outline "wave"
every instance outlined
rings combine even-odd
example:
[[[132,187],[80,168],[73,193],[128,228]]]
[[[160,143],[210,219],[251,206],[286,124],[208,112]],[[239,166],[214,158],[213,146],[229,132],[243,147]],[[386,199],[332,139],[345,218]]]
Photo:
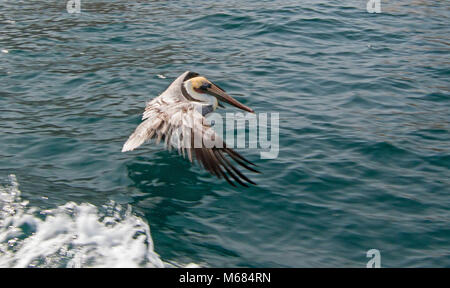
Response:
[[[53,209],[43,211],[36,207],[29,207],[28,201],[21,200],[21,192],[15,175],[10,175],[6,185],[0,185],[0,267],[173,267],[174,265],[163,262],[155,251],[148,224],[142,219],[133,214],[130,206],[124,207],[111,201],[102,207],[97,207],[88,203],[79,204],[71,202]]]

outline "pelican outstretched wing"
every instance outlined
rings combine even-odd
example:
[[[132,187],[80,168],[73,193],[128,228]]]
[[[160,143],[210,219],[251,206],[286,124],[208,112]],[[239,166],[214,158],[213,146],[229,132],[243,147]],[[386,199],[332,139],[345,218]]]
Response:
[[[219,178],[223,178],[232,185],[236,186],[233,180],[245,187],[249,187],[246,183],[257,185],[235,167],[237,165],[254,172],[260,173],[253,168],[254,164],[232,149],[227,147],[223,140],[221,139],[198,110],[199,106],[195,103],[184,101],[176,101],[169,104],[164,102],[162,98],[159,97],[148,103],[143,116],[143,121],[129,138],[123,147],[122,152],[131,151],[142,145],[146,140],[155,139],[157,144],[163,140],[168,151],[175,147],[183,157],[187,156],[191,163],[195,160],[209,172]]]

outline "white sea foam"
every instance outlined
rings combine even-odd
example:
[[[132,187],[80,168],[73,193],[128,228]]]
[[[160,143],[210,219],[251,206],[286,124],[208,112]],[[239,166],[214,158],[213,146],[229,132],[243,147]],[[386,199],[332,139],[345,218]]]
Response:
[[[35,207],[29,207],[27,202],[21,200],[19,186],[15,175],[9,175],[9,184],[0,187],[0,267],[144,267],[162,267],[166,266],[154,251],[149,226],[140,218],[133,214],[130,207],[125,208],[112,202],[103,207],[106,212],[101,213],[97,207],[88,203],[78,204],[71,202],[51,210],[41,211]]]

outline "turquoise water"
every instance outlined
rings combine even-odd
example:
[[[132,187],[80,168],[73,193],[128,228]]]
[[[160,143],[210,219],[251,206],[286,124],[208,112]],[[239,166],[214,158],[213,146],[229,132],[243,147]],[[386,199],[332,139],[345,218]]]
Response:
[[[0,266],[76,267],[111,266],[296,267],[366,267],[368,249],[380,250],[382,267],[450,266],[450,217],[449,174],[450,112],[449,1],[382,1],[380,14],[368,14],[365,1],[179,1],[111,1],[105,2],[81,0],[81,14],[67,14],[64,1],[0,1],[0,208]],[[258,150],[242,149],[238,151],[257,164],[263,174],[251,176],[258,186],[237,189],[211,176],[174,153],[168,153],[159,145],[147,145],[131,153],[120,153],[123,143],[139,122],[146,101],[158,95],[180,74],[187,70],[199,72],[220,85],[232,95],[258,112],[277,112],[280,116],[280,151],[277,159],[261,160]]]

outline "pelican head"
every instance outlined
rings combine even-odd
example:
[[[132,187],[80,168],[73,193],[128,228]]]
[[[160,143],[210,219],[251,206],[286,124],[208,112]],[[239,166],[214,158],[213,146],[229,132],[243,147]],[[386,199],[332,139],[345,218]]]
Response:
[[[183,94],[188,100],[201,102],[213,104],[215,110],[218,105],[222,107],[218,101],[225,102],[234,106],[238,108],[249,112],[254,113],[252,109],[241,103],[230,96],[221,88],[204,77],[194,72],[190,72],[185,79],[182,85],[182,90]]]

